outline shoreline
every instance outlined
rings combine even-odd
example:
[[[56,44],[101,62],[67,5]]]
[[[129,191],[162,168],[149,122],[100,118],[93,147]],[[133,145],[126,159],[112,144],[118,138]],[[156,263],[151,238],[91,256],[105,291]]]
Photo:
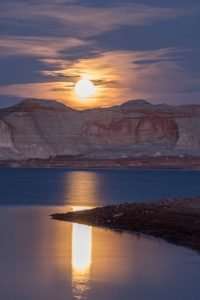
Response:
[[[153,203],[147,204],[143,203],[139,204],[134,203],[132,204],[124,204],[107,206],[86,210],[73,212],[53,214],[51,215],[52,219],[62,221],[73,222],[93,226],[102,227],[119,231],[125,231],[144,234],[163,239],[174,244],[187,247],[200,252],[200,198],[195,198],[191,199],[186,199],[170,201],[168,200],[157,203]]]
[[[89,169],[124,169],[122,168],[131,169],[137,169],[135,170],[144,169],[153,169],[151,170],[160,169],[168,169],[191,170],[200,170],[200,157],[195,157],[191,156],[185,157],[170,156],[154,157],[149,157],[149,156],[134,158],[108,159],[93,159],[81,158],[65,156],[60,156],[47,159],[39,159],[17,160],[0,160],[0,167],[3,168],[54,168]]]

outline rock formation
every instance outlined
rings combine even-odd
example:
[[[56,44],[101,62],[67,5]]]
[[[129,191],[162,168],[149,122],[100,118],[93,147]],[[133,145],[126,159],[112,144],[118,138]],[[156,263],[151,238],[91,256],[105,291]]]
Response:
[[[14,106],[0,110],[0,160],[7,160],[46,159],[51,157],[66,156],[80,156],[86,158],[120,158],[146,156],[179,156],[183,155],[200,156],[200,105],[171,106],[165,105],[153,105],[143,100],[130,101],[119,106],[81,111],[74,110],[61,103],[54,101],[28,99]]]

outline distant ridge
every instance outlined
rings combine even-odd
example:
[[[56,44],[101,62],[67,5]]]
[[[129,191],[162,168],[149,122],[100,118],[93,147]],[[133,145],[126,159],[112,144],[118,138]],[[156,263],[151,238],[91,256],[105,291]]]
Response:
[[[144,108],[148,106],[152,106],[153,105],[149,102],[145,100],[141,99],[137,99],[135,100],[130,100],[120,105],[123,108],[132,108],[137,107]]]
[[[12,106],[10,106],[6,108],[2,108],[1,110],[8,110],[13,111],[15,110],[28,111],[40,109],[55,110],[59,111],[63,111],[67,109],[72,110],[74,110],[61,102],[60,102],[53,100],[44,100],[40,99],[28,98],[29,99],[25,99],[18,103]]]
[[[170,108],[173,109],[182,108],[180,109],[189,108],[199,108],[200,104],[193,104],[175,105],[171,105],[164,103],[159,103],[153,104],[149,101],[142,99],[133,99],[122,103],[122,104],[105,107],[87,108],[85,109],[86,111],[99,110],[106,110],[114,108],[131,109],[142,109],[155,108],[153,109],[160,108],[166,109]],[[6,107],[0,108],[0,112],[2,110],[6,110],[11,109],[9,110],[22,109],[43,109],[48,109],[63,110],[67,109],[69,110],[76,111],[76,108],[72,108],[61,101],[59,101],[51,99],[51,100],[36,98],[27,98],[22,100],[16,104]],[[80,111],[84,111],[84,109],[83,109]]]

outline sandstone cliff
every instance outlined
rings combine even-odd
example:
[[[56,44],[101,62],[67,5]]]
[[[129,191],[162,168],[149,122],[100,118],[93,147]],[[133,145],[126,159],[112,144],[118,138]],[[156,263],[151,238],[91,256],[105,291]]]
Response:
[[[200,156],[200,105],[177,106],[159,105],[153,105],[143,100],[130,101],[120,106],[102,109],[94,109],[82,111],[76,111],[58,102],[52,101],[29,99],[22,102],[15,106],[0,110],[0,160],[24,160],[32,158],[46,159],[50,157],[61,156],[79,156],[87,158],[120,158],[144,156],[176,156],[189,155]]]

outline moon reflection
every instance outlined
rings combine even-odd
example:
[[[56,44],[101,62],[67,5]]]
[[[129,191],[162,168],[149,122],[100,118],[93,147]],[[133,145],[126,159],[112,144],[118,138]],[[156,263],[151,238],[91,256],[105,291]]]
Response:
[[[74,171],[67,174],[66,186],[66,190],[65,192],[67,196],[69,206],[70,205],[72,205],[74,210],[78,210],[85,209],[87,205],[87,207],[92,207],[97,206],[101,199],[100,198],[100,179],[95,172],[81,171]]]
[[[85,296],[90,288],[90,278],[92,263],[93,237],[93,230],[91,226],[84,225],[73,223],[72,226],[71,255],[72,277],[72,283],[73,295],[75,299],[85,299]],[[73,200],[72,204],[77,204],[76,206],[72,206],[73,211],[83,210],[92,208],[98,205],[99,199],[99,183],[98,178],[94,172],[80,171],[70,172],[70,176],[68,179],[67,190],[68,198]]]
[[[76,224],[75,222],[72,226],[72,267],[74,272],[76,273],[83,274],[88,272],[90,268],[92,260],[92,228],[91,226]]]
[[[72,226],[72,281],[73,295],[78,299],[83,299],[84,295],[89,289],[90,272],[92,263],[92,227],[90,226],[73,223]],[[81,209],[86,209],[89,207],[73,207],[73,212]]]

